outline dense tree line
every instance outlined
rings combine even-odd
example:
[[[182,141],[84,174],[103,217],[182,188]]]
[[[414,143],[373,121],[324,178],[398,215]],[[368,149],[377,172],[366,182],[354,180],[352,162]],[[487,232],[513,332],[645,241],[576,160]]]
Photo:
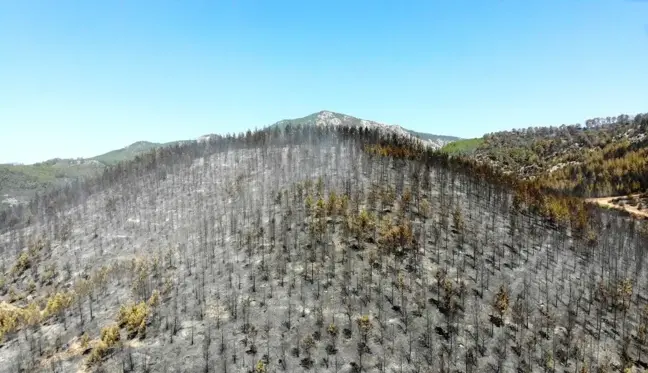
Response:
[[[648,114],[638,114],[632,119],[627,115],[587,120],[585,126],[577,125],[532,128],[487,134],[473,155],[479,160],[507,172],[511,172],[524,179],[540,179],[546,187],[581,197],[594,197],[642,192],[648,189],[648,167],[646,150],[648,146]]]

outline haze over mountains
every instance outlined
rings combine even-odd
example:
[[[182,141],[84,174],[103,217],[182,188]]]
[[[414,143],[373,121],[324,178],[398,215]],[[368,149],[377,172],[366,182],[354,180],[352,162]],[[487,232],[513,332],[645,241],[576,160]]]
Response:
[[[0,164],[0,205],[6,205],[27,202],[36,192],[41,192],[52,186],[59,186],[74,179],[96,174],[101,171],[107,166],[114,165],[122,161],[133,159],[138,155],[159,147],[179,145],[191,141],[207,141],[212,137],[219,136],[224,134],[207,134],[193,140],[181,140],[165,143],[156,143],[145,141],[139,141],[123,148],[114,150],[104,154],[89,158],[67,159],[53,159],[31,165],[11,164]],[[439,148],[452,141],[460,138],[415,132],[396,125],[389,125],[377,122],[357,118],[343,114],[326,111],[321,111],[302,118],[282,120],[268,127],[282,129],[287,125],[336,125],[359,126],[378,129],[401,136],[411,136],[421,139],[428,147]]]

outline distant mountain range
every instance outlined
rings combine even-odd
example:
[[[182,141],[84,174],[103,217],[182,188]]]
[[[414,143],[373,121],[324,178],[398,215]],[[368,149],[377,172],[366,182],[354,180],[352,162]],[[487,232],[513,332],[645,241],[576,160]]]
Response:
[[[26,202],[38,192],[43,191],[52,186],[60,185],[75,179],[96,175],[108,166],[132,159],[139,155],[160,147],[170,146],[188,141],[205,141],[213,134],[208,134],[193,140],[182,140],[165,143],[157,143],[145,141],[139,141],[123,148],[114,150],[91,158],[61,159],[57,158],[29,165],[17,164],[0,164],[0,204],[10,205]],[[447,144],[460,139],[458,137],[437,135],[412,131],[397,125],[390,125],[329,111],[321,111],[301,118],[282,120],[269,126],[283,129],[288,125],[340,125],[361,126],[371,128],[377,128],[388,133],[395,133],[402,136],[410,136],[418,138],[425,144],[434,148],[440,148]]]

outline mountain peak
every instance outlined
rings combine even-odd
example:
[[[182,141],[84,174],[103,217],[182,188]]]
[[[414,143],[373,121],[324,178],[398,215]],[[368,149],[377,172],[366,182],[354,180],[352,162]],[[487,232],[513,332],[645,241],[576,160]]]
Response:
[[[449,136],[442,136],[425,133],[416,132],[395,124],[387,124],[355,117],[349,115],[328,110],[322,110],[304,117],[293,119],[284,119],[270,126],[282,129],[289,125],[293,126],[298,125],[305,125],[326,126],[324,125],[336,126],[343,125],[355,127],[363,127],[373,129],[377,129],[386,133],[391,133],[405,137],[412,137],[420,140],[425,145],[435,148],[439,148],[452,141],[458,140],[458,138]]]
[[[155,147],[157,144],[147,141],[137,141],[127,146],[125,149],[138,149]]]

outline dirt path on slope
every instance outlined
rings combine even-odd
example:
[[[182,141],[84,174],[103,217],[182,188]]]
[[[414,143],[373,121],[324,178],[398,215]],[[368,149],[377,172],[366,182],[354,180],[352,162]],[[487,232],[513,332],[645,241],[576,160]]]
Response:
[[[595,203],[603,207],[609,208],[613,208],[619,210],[625,211],[639,218],[648,219],[648,209],[640,210],[637,207],[639,206],[632,206],[627,203],[631,197],[635,197],[639,199],[640,194],[633,194],[635,195],[621,196],[606,197],[596,198],[587,198],[585,202]],[[619,200],[626,202],[624,206],[622,206],[612,201]]]

